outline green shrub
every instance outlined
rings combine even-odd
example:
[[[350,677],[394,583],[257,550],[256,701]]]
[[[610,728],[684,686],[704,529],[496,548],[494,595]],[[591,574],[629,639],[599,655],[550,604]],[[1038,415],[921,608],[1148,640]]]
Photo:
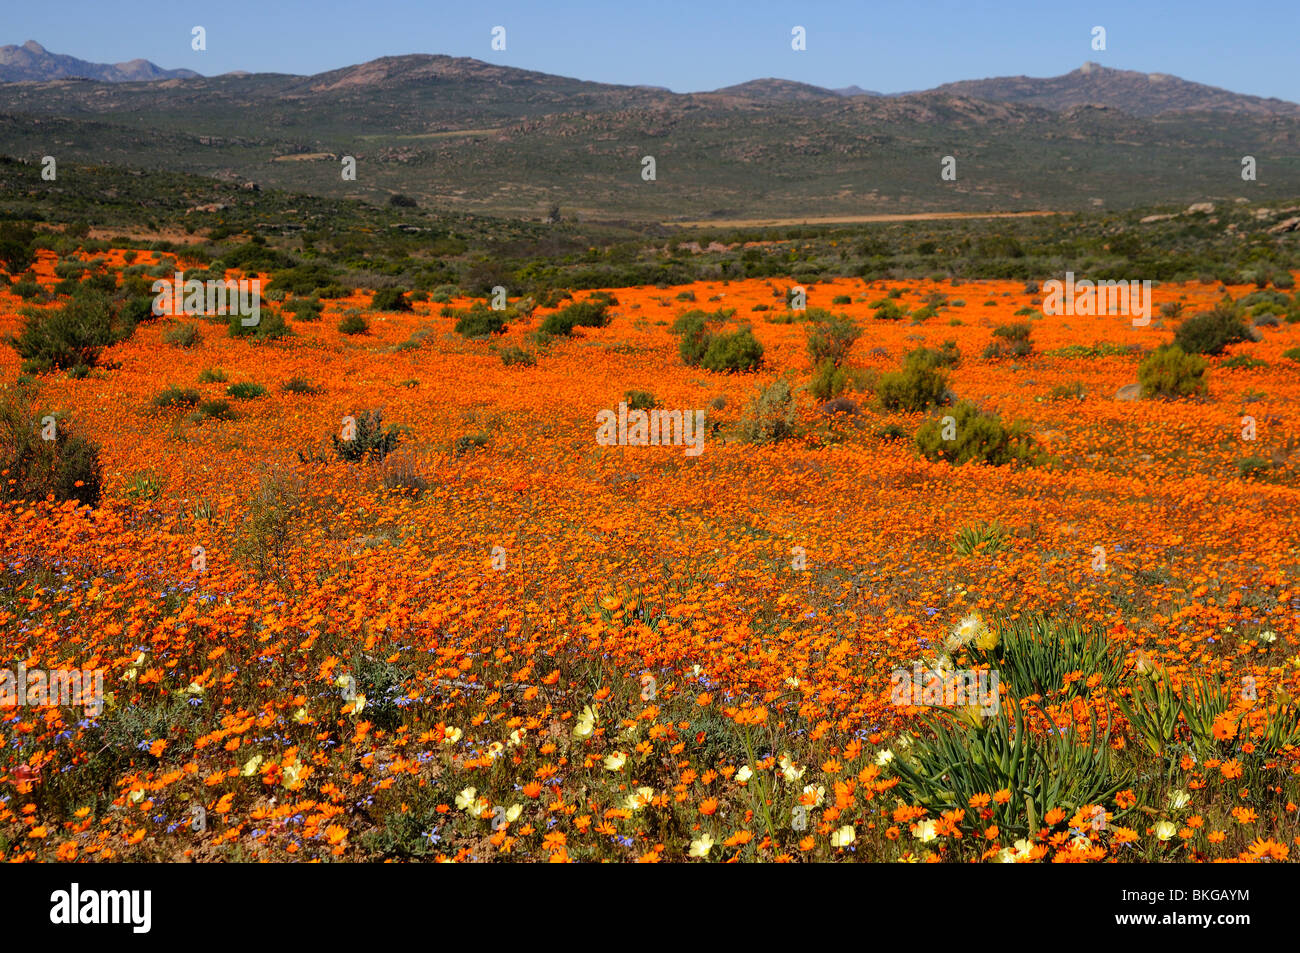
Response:
[[[466,311],[461,312],[454,327],[456,332],[467,338],[483,337],[495,334],[502,334],[507,330],[506,311],[495,311],[479,302]]]
[[[219,398],[201,402],[197,408],[196,416],[198,420],[208,419],[227,420],[235,419],[236,414],[229,401]]]
[[[1137,375],[1145,397],[1180,398],[1206,391],[1205,371],[1207,366],[1205,359],[1198,354],[1187,354],[1177,344],[1156,350],[1140,363]]]
[[[239,382],[228,386],[226,392],[228,396],[238,400],[249,400],[266,395],[266,387],[253,382]]]
[[[308,262],[295,267],[281,270],[276,273],[266,289],[268,293],[272,290],[280,290],[296,296],[306,296],[329,289],[333,290],[332,285],[335,273],[333,269],[320,262]],[[329,295],[320,292],[320,297],[329,297]],[[337,289],[343,291],[346,295],[346,289]]]
[[[1050,696],[1063,691],[1072,694],[1088,694],[1087,676],[1100,675],[1103,687],[1114,687],[1120,680],[1123,669],[1123,653],[1107,636],[1103,628],[1070,619],[1052,619],[1040,614],[1029,614],[1013,620],[1005,619],[996,623],[997,643],[991,650],[970,646],[972,662],[999,671],[1012,696],[1023,697],[1031,695]],[[1083,672],[1086,678],[1070,681],[1069,675]]]
[[[852,299],[850,295],[838,295],[833,297],[832,304],[837,305],[848,305],[852,303]]]
[[[658,402],[652,393],[646,391],[636,390],[628,390],[624,396],[624,400],[629,410],[649,410],[659,406]]]
[[[215,367],[202,370],[198,376],[199,383],[217,383],[226,382],[228,379],[226,372],[220,367]]]
[[[313,322],[321,318],[323,311],[323,302],[318,298],[296,298],[283,305],[281,310],[289,312],[297,321],[306,322]]]
[[[954,540],[954,549],[960,556],[983,555],[994,555],[1003,548],[1008,532],[1004,526],[995,521],[991,523],[981,523],[959,529]]]
[[[175,385],[169,385],[152,399],[153,406],[160,409],[167,409],[171,408],[197,405],[201,398],[199,391],[192,388],[182,388]]]
[[[718,372],[742,372],[754,370],[762,363],[763,349],[749,328],[743,328],[731,334],[719,334],[712,337],[704,354],[700,361],[700,366],[707,370]]]
[[[319,392],[319,389],[312,385],[308,379],[300,375],[296,375],[282,383],[281,388],[284,392],[298,394],[314,394]]]
[[[102,472],[98,446],[73,430],[67,422],[54,415],[54,435],[52,440],[43,439],[48,422],[43,417],[34,419],[13,400],[0,401],[0,472],[5,476],[0,481],[0,500],[42,500],[52,495],[57,501],[74,500],[91,507],[99,502],[102,485]]]
[[[384,288],[375,290],[371,302],[371,309],[378,311],[412,311],[412,305],[401,290],[393,288]]]
[[[1282,356],[1290,360],[1300,363],[1300,347],[1293,347],[1283,352]]]
[[[815,372],[808,386],[809,392],[819,400],[825,402],[843,393],[848,388],[848,377],[844,370],[832,361],[828,359],[818,364]]]
[[[570,336],[574,327],[605,327],[609,322],[607,311],[608,305],[601,301],[590,300],[571,304],[547,316],[539,329],[544,334],[564,336]]]
[[[1257,477],[1269,471],[1272,467],[1271,461],[1265,457],[1251,456],[1235,461],[1240,478],[1246,479]]]
[[[844,316],[831,316],[825,320],[814,322],[807,327],[806,346],[814,367],[821,365],[825,361],[830,361],[837,367],[842,364],[854,342],[861,336],[861,329],[851,320]]]
[[[1191,355],[1197,354],[1214,355],[1221,353],[1229,344],[1250,340],[1248,331],[1232,301],[1224,300],[1210,310],[1196,315],[1184,321],[1174,334],[1174,343],[1183,353]]]
[[[119,328],[108,296],[98,293],[90,293],[74,297],[60,307],[43,310],[28,308],[23,310],[25,321],[20,333],[8,341],[23,359],[25,372],[39,372],[57,368],[89,367],[95,365],[103,349],[129,335],[130,329]]]
[[[785,379],[779,379],[762,390],[744,409],[740,426],[741,434],[747,441],[755,443],[775,443],[795,435],[796,410],[793,392]]]
[[[1048,394],[1048,399],[1053,400],[1080,400],[1084,399],[1086,393],[1084,385],[1080,381],[1076,381],[1070,384],[1065,384],[1055,385]]]
[[[1039,462],[1039,452],[1032,438],[1020,423],[1005,425],[996,414],[981,412],[973,404],[963,401],[952,408],[950,428],[954,439],[944,439],[945,421],[941,418],[928,419],[917,431],[915,442],[922,455],[932,460],[947,460],[957,466],[973,461],[999,466],[1015,463],[1032,464]]]
[[[886,410],[920,411],[930,406],[945,403],[948,384],[947,376],[936,368],[920,362],[908,362],[901,371],[882,374],[877,383],[877,398],[881,407]]]
[[[168,328],[164,331],[162,336],[164,343],[183,349],[193,348],[201,341],[201,334],[197,325],[188,323],[181,323]]]
[[[520,366],[531,367],[537,364],[535,353],[526,349],[514,345],[501,349],[500,356],[504,366]]]
[[[34,280],[29,278],[25,278],[11,285],[12,293],[25,300],[29,300],[42,294],[43,290],[41,286]]]
[[[340,433],[332,434],[333,449],[341,459],[350,462],[357,462],[368,459],[381,460],[397,446],[403,431],[397,426],[383,427],[383,411],[378,409],[373,411],[363,411],[351,415],[355,429],[348,440]]]
[[[916,364],[932,368],[955,367],[959,366],[961,359],[961,354],[954,340],[944,341],[940,349],[920,347],[908,353],[905,358],[905,364]]]
[[[342,318],[337,326],[338,332],[348,335],[357,335],[369,332],[369,325],[365,318],[359,314],[349,313]]]
[[[907,310],[901,307],[891,300],[886,300],[878,303],[875,307],[874,317],[881,320],[900,320],[908,316]]]
[[[933,817],[950,810],[968,810],[973,798],[987,791],[1009,790],[1021,795],[993,808],[988,822],[996,825],[1005,837],[1019,837],[1035,831],[1046,813],[1057,807],[1069,815],[1086,805],[1104,805],[1132,779],[1130,774],[1116,767],[1109,742],[1109,730],[1100,736],[1092,726],[1086,739],[1080,731],[1061,731],[1045,711],[1038,711],[1051,730],[1033,731],[1025,725],[1024,708],[1031,703],[1005,699],[996,713],[974,726],[968,721],[930,717],[930,729],[890,764],[900,779],[896,793],[907,803],[923,806]]]

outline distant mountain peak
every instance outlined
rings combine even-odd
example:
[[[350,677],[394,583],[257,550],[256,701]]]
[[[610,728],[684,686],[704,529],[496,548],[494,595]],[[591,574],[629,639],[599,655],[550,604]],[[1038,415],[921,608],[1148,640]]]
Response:
[[[83,78],[107,82],[147,81],[198,77],[199,73],[189,70],[165,70],[142,58],[115,64],[93,63],[70,56],[51,53],[38,42],[30,39],[20,46],[12,45],[0,47],[0,83],[25,82],[45,82],[63,79]]]

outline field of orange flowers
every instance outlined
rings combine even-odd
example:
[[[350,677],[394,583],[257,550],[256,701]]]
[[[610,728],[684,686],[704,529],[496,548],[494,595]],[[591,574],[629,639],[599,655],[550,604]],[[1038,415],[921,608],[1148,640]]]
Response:
[[[860,393],[861,415],[828,417],[801,392],[797,438],[759,447],[736,436],[743,409],[765,382],[811,377],[803,325],[772,322],[786,285],[758,280],[613,290],[612,321],[540,348],[535,366],[505,366],[500,350],[525,344],[550,309],[541,308],[491,341],[463,339],[430,301],[407,312],[367,312],[367,333],[341,334],[339,316],[369,303],[368,292],[326,302],[324,316],[273,342],[231,337],[214,321],[190,349],[165,343],[169,317],[144,323],[84,378],[45,374],[32,386],[32,413],[56,408],[102,448],[106,488],[98,509],[32,501],[0,509],[0,639],[5,667],[103,669],[107,702],[98,717],[68,708],[0,708],[0,858],[7,860],[423,859],[457,861],[1120,861],[1284,860],[1300,851],[1300,759],[1292,698],[1300,693],[1300,457],[1287,455],[1300,427],[1300,368],[1282,352],[1300,345],[1300,325],[1281,324],[1230,350],[1265,363],[1233,367],[1211,359],[1207,400],[1116,401],[1116,390],[1136,380],[1137,354],[1172,338],[1172,326],[1135,327],[1124,317],[1040,317],[1032,321],[1034,354],[1021,361],[979,359],[993,328],[1038,299],[1020,281],[897,282],[839,279],[810,286],[807,305],[847,313],[864,329],[847,362],[857,369],[893,370],[912,348],[953,340],[965,358],[951,376],[956,394],[1025,424],[1051,457],[1040,467],[958,466],[925,460],[906,438],[926,415],[876,412]],[[979,665],[962,625],[995,647],[1018,618],[1068,619],[1099,633],[1120,664],[1114,672],[1071,670],[1056,690],[1013,695],[1005,676],[1000,714],[989,716],[893,704],[890,672],[953,648],[953,662]],[[989,747],[1031,736],[1111,760],[1096,796],[1007,786],[965,789],[941,770],[923,789],[908,775],[937,760],[935,734]],[[687,308],[735,308],[766,350],[758,374],[719,374],[683,364],[668,326]],[[705,449],[598,445],[595,419],[634,390],[651,391],[662,407],[706,411]],[[404,435],[386,464],[348,463],[330,450],[343,418],[378,408]],[[241,381],[263,385],[264,395],[232,402],[234,419],[199,419],[153,403],[169,384],[217,399]],[[896,288],[908,309],[940,291],[950,304],[925,322],[875,320],[870,303]],[[1168,706],[1211,680],[1221,683],[1207,731]],[[1220,299],[1218,285],[1160,285],[1154,303],[1184,300],[1189,314]],[[962,528],[995,524],[1005,533],[995,551],[954,546]],[[1241,475],[1236,460],[1274,454],[1282,461],[1265,480]],[[18,330],[20,299],[0,288],[0,336]],[[20,360],[0,349],[0,382],[13,389]],[[54,258],[45,252],[34,272],[52,286]],[[422,486],[390,486],[399,464]],[[1242,441],[1244,414],[1257,421],[1255,442]],[[1052,396],[1078,382],[1083,398]]]

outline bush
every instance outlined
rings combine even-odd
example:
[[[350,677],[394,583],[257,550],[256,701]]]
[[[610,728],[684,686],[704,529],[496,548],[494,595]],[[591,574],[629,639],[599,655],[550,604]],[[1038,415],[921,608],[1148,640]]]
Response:
[[[570,336],[574,327],[604,327],[610,322],[607,313],[607,305],[604,301],[590,300],[571,304],[562,309],[551,314],[544,320],[539,330],[544,334]]]
[[[1207,366],[1204,358],[1197,354],[1187,354],[1177,344],[1156,350],[1139,364],[1138,376],[1144,396],[1151,397],[1176,398],[1185,397],[1205,391],[1206,385],[1204,374]]]
[[[372,297],[370,308],[377,311],[412,311],[412,305],[401,290],[390,288],[376,290]]]
[[[920,411],[932,405],[944,404],[947,398],[948,380],[945,373],[920,361],[907,363],[901,371],[881,375],[877,384],[877,398],[882,408],[888,410]]]
[[[838,295],[833,297],[832,304],[837,305],[848,305],[852,303],[852,299],[850,295]]]
[[[1272,468],[1272,462],[1268,459],[1256,456],[1239,459],[1236,463],[1238,473],[1241,478],[1246,479],[1257,477],[1267,472]]]
[[[1293,347],[1283,352],[1282,356],[1298,363],[1300,363],[1300,347]]]
[[[308,379],[299,375],[296,375],[282,383],[281,388],[283,392],[298,394],[314,394],[319,392],[319,389],[312,385]]]
[[[199,383],[214,383],[226,382],[228,378],[226,373],[221,367],[215,367],[202,370],[198,376]]]
[[[208,419],[233,420],[236,415],[228,400],[219,398],[201,402],[198,406],[196,416],[198,420]]]
[[[227,395],[238,400],[247,400],[257,398],[266,395],[266,387],[253,382],[239,382],[228,386],[226,390]]]
[[[861,329],[851,320],[843,316],[830,316],[827,320],[815,322],[807,328],[806,347],[815,367],[820,365],[825,361],[830,361],[837,367],[842,364],[854,342],[861,336]]]
[[[382,460],[397,446],[403,431],[395,426],[383,427],[383,411],[378,409],[373,411],[363,411],[350,415],[355,425],[355,432],[350,435],[352,439],[346,439],[340,434],[332,435],[333,448],[339,457],[347,462],[357,462],[367,459]]]
[[[944,440],[944,419],[929,419],[919,428],[915,438],[918,449],[926,457],[932,460],[947,460],[958,466],[974,460],[998,467],[1012,463],[1033,464],[1038,462],[1039,454],[1034,441],[1019,423],[1004,425],[996,414],[980,412],[973,404],[963,401],[952,409],[954,439]]]
[[[731,334],[720,334],[712,337],[704,354],[700,361],[700,366],[707,370],[719,372],[743,372],[753,370],[761,364],[763,356],[763,348],[748,328],[743,328]]]
[[[342,318],[337,326],[338,331],[347,335],[354,335],[366,333],[369,329],[369,323],[359,314],[347,314]]]
[[[467,338],[483,337],[495,334],[502,334],[507,330],[506,311],[495,311],[481,303],[476,303],[468,310],[460,313],[453,330]]]
[[[54,440],[42,439],[45,424],[42,419],[33,419],[13,401],[7,400],[0,404],[0,473],[6,474],[0,481],[0,498],[7,501],[45,499],[51,495],[58,501],[75,500],[82,504],[92,506],[98,503],[102,487],[102,469],[97,445],[71,429],[66,422],[56,417]]]
[[[163,332],[162,339],[167,344],[184,349],[192,348],[200,342],[201,334],[197,324],[181,323],[168,328]]]
[[[536,365],[537,361],[534,353],[521,347],[511,346],[500,350],[500,356],[504,366],[520,366],[531,367]]]
[[[840,395],[847,389],[848,383],[846,372],[832,361],[828,359],[818,364],[815,372],[809,384],[809,392],[819,400],[824,402]]]
[[[658,402],[652,393],[646,391],[634,390],[630,390],[625,393],[624,398],[629,410],[649,410],[658,407]]]
[[[296,298],[283,305],[281,310],[289,312],[296,320],[303,322],[312,322],[317,320],[322,316],[323,308],[323,302],[318,298]]]
[[[181,388],[175,385],[170,385],[155,396],[152,402],[154,407],[162,409],[197,405],[201,398],[200,392],[192,388]]]
[[[945,341],[939,349],[920,347],[908,353],[905,358],[905,364],[915,364],[932,368],[955,367],[960,366],[961,354],[954,341]]]
[[[334,270],[321,262],[311,262],[277,272],[267,287],[267,294],[272,290],[282,291],[298,296],[307,296],[332,286],[334,277]],[[322,293],[320,297],[329,297]]]
[[[1032,344],[1030,340],[1032,327],[1027,321],[997,326],[992,332],[994,337],[1003,339],[1008,342],[1005,348],[996,341],[991,343],[984,353],[984,359],[995,359],[1001,357],[1005,354],[1019,358],[1028,356],[1032,351]]]
[[[881,320],[900,320],[908,316],[908,312],[891,300],[886,300],[875,305],[875,310],[874,317]]]
[[[1198,314],[1183,322],[1174,334],[1174,343],[1182,353],[1191,355],[1196,354],[1215,355],[1221,353],[1228,344],[1249,340],[1248,332],[1235,307],[1230,301],[1224,300],[1209,311]]]
[[[760,391],[758,395],[748,404],[743,412],[740,427],[743,438],[754,443],[775,443],[794,435],[796,412],[793,394],[787,380],[779,379]]]
[[[24,360],[24,370],[30,372],[92,366],[97,362],[102,349],[121,339],[108,296],[98,293],[89,293],[74,297],[60,307],[47,310],[24,309],[25,323],[18,336],[10,339],[10,343]]]

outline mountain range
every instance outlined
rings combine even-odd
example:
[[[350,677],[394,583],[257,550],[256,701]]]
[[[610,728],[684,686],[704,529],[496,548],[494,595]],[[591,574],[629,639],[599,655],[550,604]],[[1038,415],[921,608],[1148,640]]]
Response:
[[[10,45],[0,47],[0,82],[38,82],[57,79],[80,78],[109,82],[125,82],[194,77],[200,75],[190,70],[165,70],[142,58],[115,64],[93,63],[70,56],[51,53],[36,41],[30,40],[20,46]]]
[[[920,211],[1013,211],[1300,195],[1300,105],[1244,95],[1172,77],[1086,65],[1061,77],[1011,77],[953,83],[922,92],[882,95],[851,87],[836,90],[770,77],[699,94],[585,81],[465,58],[423,54],[387,57],[310,76],[239,72],[207,77],[138,61],[109,68],[86,63],[81,72],[109,71],[100,82],[50,76],[62,60],[32,43],[0,49],[0,79],[23,74],[23,81],[0,83],[0,152],[30,161],[52,153],[62,161],[166,169],[326,196],[384,201],[397,192],[452,211],[535,217],[553,203],[580,217],[614,220],[676,220],[817,217]],[[338,162],[346,155],[357,159],[356,181],[341,179]],[[1241,159],[1256,158],[1258,180],[1241,179]],[[940,160],[956,157],[957,178],[940,179]],[[657,160],[654,179],[641,177],[646,156]]]

